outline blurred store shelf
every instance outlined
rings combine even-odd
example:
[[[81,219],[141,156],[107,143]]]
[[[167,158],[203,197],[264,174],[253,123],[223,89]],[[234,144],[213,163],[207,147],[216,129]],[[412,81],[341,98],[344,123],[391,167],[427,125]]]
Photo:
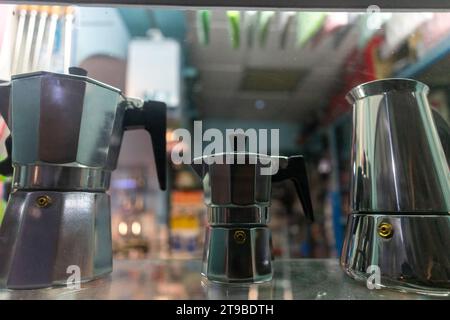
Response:
[[[433,67],[433,66],[442,62],[447,62],[450,54],[450,36],[446,36],[437,44],[431,50],[415,63],[409,65],[404,68],[396,73],[394,77],[405,78],[411,78],[421,74],[422,73]],[[432,77],[428,74],[428,78],[436,78],[437,76]],[[442,66],[439,68],[434,67],[439,70],[442,70]]]

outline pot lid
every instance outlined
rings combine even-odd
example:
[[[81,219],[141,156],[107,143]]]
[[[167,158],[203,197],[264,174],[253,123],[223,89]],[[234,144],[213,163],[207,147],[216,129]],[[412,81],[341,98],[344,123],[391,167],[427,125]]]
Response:
[[[121,90],[109,85],[88,77],[87,73],[84,69],[76,67],[71,67],[73,68],[69,68],[69,74],[57,73],[45,71],[40,71],[28,73],[13,75],[12,77],[12,81],[16,80],[23,79],[38,77],[51,77],[84,81],[107,89],[115,92],[121,95]]]

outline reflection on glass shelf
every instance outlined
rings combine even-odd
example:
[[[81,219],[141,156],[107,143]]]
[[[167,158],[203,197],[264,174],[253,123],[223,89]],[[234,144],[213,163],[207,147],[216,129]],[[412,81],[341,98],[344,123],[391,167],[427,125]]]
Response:
[[[112,177],[111,188],[112,222],[112,230],[113,250],[115,258],[126,258],[133,259],[159,256],[161,252],[161,243],[167,241],[165,235],[164,226],[160,226],[157,222],[155,209],[156,195],[148,186],[147,178],[148,174],[146,167],[118,168]]]
[[[114,270],[110,277],[82,284],[81,289],[56,288],[51,290],[18,290],[14,291],[0,290],[0,298],[5,299],[157,299],[174,300],[181,299],[246,300],[262,300],[345,299],[426,299],[431,297],[420,295],[409,294],[386,290],[370,290],[363,284],[357,282],[345,275],[340,268],[338,261],[334,259],[276,259],[274,265],[274,279],[270,282],[259,284],[223,285],[206,281],[200,274],[201,260],[119,260],[114,262]]]

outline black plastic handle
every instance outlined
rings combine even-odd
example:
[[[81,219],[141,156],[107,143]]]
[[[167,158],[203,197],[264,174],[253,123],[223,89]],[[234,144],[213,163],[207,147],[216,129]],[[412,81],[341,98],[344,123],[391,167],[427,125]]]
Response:
[[[152,142],[156,166],[158,179],[161,190],[166,190],[166,166],[167,162],[166,155],[166,127],[167,129],[166,120],[167,108],[164,103],[156,101],[145,101],[142,107],[130,106],[125,110],[124,125],[124,130],[145,129],[150,135]]]
[[[314,221],[314,216],[312,204],[310,196],[309,186],[306,167],[305,162],[303,156],[293,156],[288,158],[287,164],[284,168],[280,166],[278,171],[272,178],[272,182],[277,182],[289,179],[293,181],[298,195],[302,205],[305,216],[312,222]]]
[[[0,174],[4,176],[10,176],[13,174],[13,170],[11,158],[12,152],[12,139],[10,134],[5,141],[5,144],[7,152],[7,158],[0,162]]]

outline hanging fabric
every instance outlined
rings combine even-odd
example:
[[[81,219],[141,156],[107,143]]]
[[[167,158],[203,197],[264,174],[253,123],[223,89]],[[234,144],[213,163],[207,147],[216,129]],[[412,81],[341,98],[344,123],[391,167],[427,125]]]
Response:
[[[274,17],[275,13],[274,11],[262,11],[259,17],[258,31],[259,39],[259,43],[260,47],[264,47],[266,44],[269,32],[271,21],[272,23],[272,18]]]
[[[281,12],[280,15],[280,31],[281,29],[280,39],[279,43],[280,49],[284,49],[286,46],[288,41],[288,37],[291,26],[293,23],[295,16],[295,12]]]
[[[300,48],[304,47],[309,41],[313,37],[320,31],[324,24],[327,14],[324,12],[298,12],[297,15],[297,46]]]
[[[238,49],[240,45],[240,12],[238,11],[227,11],[227,16],[229,25],[230,35],[231,44],[233,48],[234,49]]]
[[[197,34],[198,40],[201,45],[208,45],[210,42],[210,33],[211,15],[211,11],[209,10],[200,10],[198,11],[197,12]]]
[[[245,26],[246,38],[247,45],[249,48],[253,47],[255,36],[256,38],[257,27],[259,19],[260,12],[254,11],[246,11],[245,13],[244,22]]]

